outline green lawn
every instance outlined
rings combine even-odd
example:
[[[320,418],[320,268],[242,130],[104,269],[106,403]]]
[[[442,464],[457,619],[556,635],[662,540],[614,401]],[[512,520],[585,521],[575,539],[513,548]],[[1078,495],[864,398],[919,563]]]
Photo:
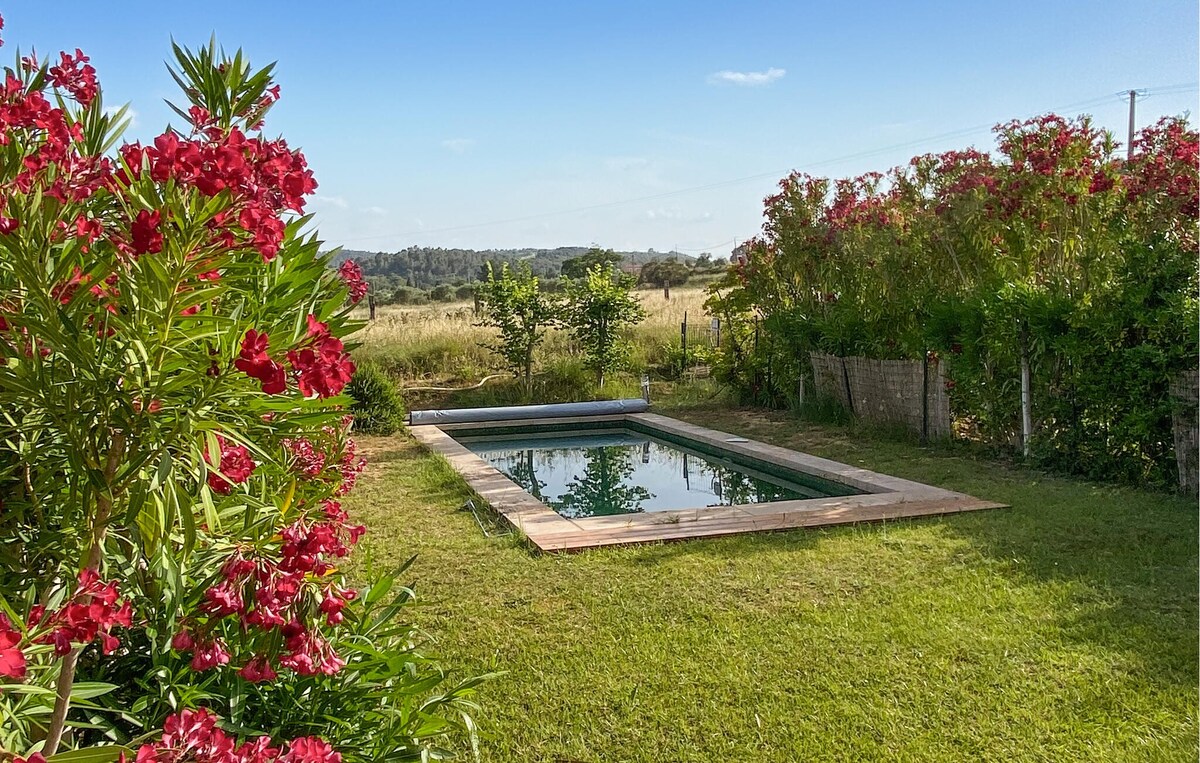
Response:
[[[467,671],[506,670],[482,691],[485,761],[988,760],[1197,760],[1197,512],[1194,500],[1076,481],[970,459],[957,451],[858,437],[849,429],[804,424],[782,413],[694,408],[664,412],[713,427],[1007,503],[1013,508],[944,518],[597,551],[567,556],[536,556],[514,538],[485,539],[469,513],[457,510],[469,493],[449,468],[402,437],[366,441],[373,465],[349,504],[370,527],[363,556],[382,567],[417,552],[416,589],[424,605],[411,611],[446,662]]]

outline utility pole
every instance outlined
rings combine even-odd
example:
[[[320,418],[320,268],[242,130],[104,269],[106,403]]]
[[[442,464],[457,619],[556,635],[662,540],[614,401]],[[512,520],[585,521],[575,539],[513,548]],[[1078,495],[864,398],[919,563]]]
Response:
[[[1134,149],[1135,113],[1135,107],[1137,95],[1137,90],[1128,90],[1129,102],[1128,140],[1127,147],[1127,160],[1132,160]]]

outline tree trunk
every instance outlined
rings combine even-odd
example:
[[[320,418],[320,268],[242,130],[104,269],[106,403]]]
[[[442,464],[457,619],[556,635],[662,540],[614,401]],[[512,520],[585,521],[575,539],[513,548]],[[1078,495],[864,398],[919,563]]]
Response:
[[[599,349],[598,366],[597,370],[598,374],[598,386],[603,389],[605,376],[605,367],[608,362],[608,347],[607,320],[603,317],[600,321],[599,340],[598,345]]]
[[[104,471],[105,489],[96,499],[96,509],[91,524],[91,542],[86,556],[83,561],[82,568],[98,572],[103,555],[103,545],[114,502],[112,487],[117,470],[124,455],[126,442],[124,432],[113,432]],[[50,757],[56,753],[63,737],[78,660],[83,646],[72,649],[64,658],[56,682],[56,693],[55,704],[42,751],[43,756]]]

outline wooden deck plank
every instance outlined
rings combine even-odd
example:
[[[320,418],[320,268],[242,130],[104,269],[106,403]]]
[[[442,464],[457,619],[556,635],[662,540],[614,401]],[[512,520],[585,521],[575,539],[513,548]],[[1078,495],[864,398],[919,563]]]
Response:
[[[742,534],[838,525],[866,523],[941,515],[1006,507],[1002,504],[977,500],[956,500],[900,504],[824,512],[786,512],[738,520],[665,524],[654,527],[633,528],[629,531],[588,531],[573,533],[547,533],[529,538],[543,551],[575,551],[589,548],[677,541]]]

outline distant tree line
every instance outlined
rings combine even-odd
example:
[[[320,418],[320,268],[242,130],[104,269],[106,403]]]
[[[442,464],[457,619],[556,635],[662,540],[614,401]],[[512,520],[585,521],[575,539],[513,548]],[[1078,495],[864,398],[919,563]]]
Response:
[[[476,250],[415,247],[393,252],[372,252],[344,249],[334,257],[334,265],[352,259],[359,264],[378,304],[420,304],[469,300],[475,296],[475,284],[487,278],[488,270],[497,271],[505,264],[527,266],[532,275],[538,277],[539,290],[555,294],[563,290],[566,280],[582,278],[596,265],[626,272],[640,285],[652,287],[680,286],[694,275],[722,271],[727,267],[727,260],[705,253],[697,257],[660,253],[653,250],[617,252],[610,249],[575,247],[548,249]]]

